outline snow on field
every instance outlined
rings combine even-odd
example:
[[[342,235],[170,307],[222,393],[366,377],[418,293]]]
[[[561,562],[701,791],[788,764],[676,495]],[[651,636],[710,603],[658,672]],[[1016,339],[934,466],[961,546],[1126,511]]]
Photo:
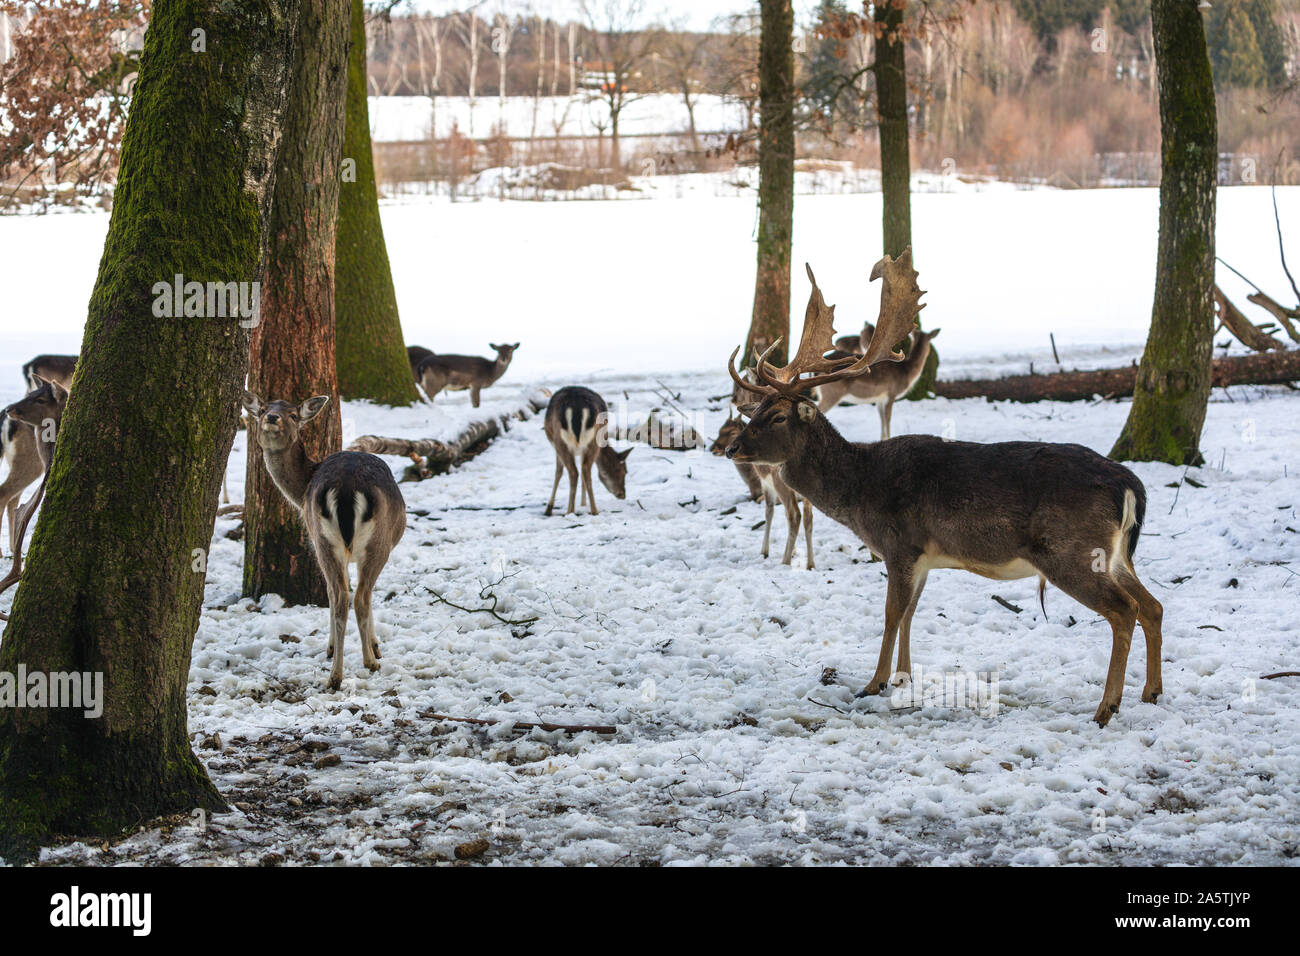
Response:
[[[369,97],[371,136],[376,142],[427,140],[436,114],[438,138],[446,138],[456,123],[462,135],[484,138],[493,133],[495,125],[503,123],[505,134],[513,137],[542,136],[597,136],[599,126],[609,133],[609,110],[599,97],[577,96],[541,97],[535,104],[534,97],[507,96],[503,111],[496,96],[476,96],[472,109],[468,97],[438,97],[436,103],[423,96]],[[631,100],[620,116],[620,133],[626,135],[688,132],[689,118],[682,97],[670,94],[654,94]],[[736,102],[712,94],[699,96],[695,109],[696,129],[700,134],[743,130],[747,124],[744,109]]]
[[[1092,724],[1111,646],[1105,623],[1055,590],[1040,612],[1033,580],[995,582],[954,571],[933,575],[914,622],[913,661],[926,673],[974,681],[975,702],[855,700],[879,653],[884,573],[846,529],[817,515],[814,572],[759,558],[761,506],[748,501],[731,464],[703,452],[633,451],[625,502],[596,487],[602,514],[543,518],[555,462],[537,418],[518,424],[480,456],[445,477],[405,485],[409,528],[376,589],[383,669],[364,672],[353,622],[341,691],[325,692],[326,610],[238,599],[242,547],[218,521],[191,675],[190,726],[199,755],[236,810],[207,822],[184,820],[149,829],[107,850],[76,844],[46,853],[52,862],[402,862],[450,859],[456,846],[483,837],[486,863],[1280,863],[1295,858],[1300,840],[1300,684],[1260,675],[1296,668],[1300,549],[1300,395],[1281,389],[1237,388],[1215,394],[1202,443],[1209,464],[1195,469],[1137,465],[1151,497],[1136,568],[1165,607],[1164,698],[1142,704],[1143,641],[1134,640],[1121,711],[1103,731]],[[752,201],[685,201],[623,204],[429,203],[386,207],[385,223],[408,339],[442,350],[483,350],[489,340],[523,341],[516,363],[475,413],[462,392],[408,411],[346,404],[348,434],[446,436],[478,414],[506,414],[534,388],[588,383],[634,420],[648,413],[663,382],[712,438],[730,388],[721,364],[749,317]],[[1051,330],[1067,366],[1127,361],[1138,354],[1148,319],[1156,227],[1154,191],[1058,192],[916,196],[914,210],[922,276],[947,374],[986,374],[1049,364]],[[76,349],[106,219],[90,215],[0,221],[8,298],[0,330],[0,402],[20,392],[17,366],[34,352]],[[893,429],[973,440],[1042,439],[1110,449],[1128,403],[1013,405],[935,400],[896,407]],[[879,199],[856,196],[800,200],[795,260],[811,259],[846,332],[874,310],[867,278]],[[1267,190],[1220,192],[1220,253],[1280,294]],[[510,732],[517,721],[616,725],[615,735]],[[857,441],[877,437],[874,411],[836,408],[830,419]],[[228,465],[232,498],[242,497],[246,435],[240,433]],[[514,625],[438,602],[433,592],[464,608],[496,607]],[[435,721],[430,713],[502,722],[485,726]],[[1282,191],[1284,222],[1300,195]]]
[[[523,380],[628,369],[712,371],[743,335],[752,309],[756,216],[753,197],[629,203],[415,202],[383,207],[384,226],[407,340],[439,351],[485,353],[489,341],[522,341],[513,369]],[[1158,226],[1156,190],[1004,191],[914,195],[914,230],[922,288],[929,290],[924,322],[944,330],[936,342],[948,378],[1052,368],[1051,332],[1066,368],[1124,364],[1139,356],[1149,323]],[[21,363],[35,351],[76,351],[107,225],[107,215],[0,218],[0,258],[6,279],[1,362]],[[805,196],[796,204],[792,315],[801,320],[808,290],[799,264],[811,261],[843,331],[855,331],[876,312],[879,292],[866,280],[879,252],[879,195]],[[1289,289],[1279,263],[1268,189],[1241,187],[1219,191],[1218,250],[1223,257],[1277,297]],[[1277,191],[1283,222],[1300,220],[1300,186]],[[1218,280],[1243,309],[1248,286],[1220,267]],[[21,383],[0,372],[0,401]]]
[[[885,574],[846,529],[817,515],[814,570],[759,558],[761,507],[747,499],[731,464],[704,452],[633,451],[625,502],[598,489],[599,516],[543,517],[554,461],[537,419],[518,425],[477,459],[446,477],[403,487],[411,519],[376,592],[383,669],[364,672],[353,624],[341,691],[325,692],[326,610],[238,599],[242,545],[223,536],[235,522],[219,521],[192,667],[190,733],[218,786],[238,808],[201,831],[194,820],[147,831],[106,852],[79,844],[47,853],[51,861],[300,862],[395,863],[451,859],[456,846],[481,838],[492,844],[482,861],[517,863],[1279,863],[1294,857],[1300,840],[1300,684],[1260,676],[1294,667],[1300,542],[1300,397],[1281,390],[1239,389],[1213,403],[1203,445],[1211,463],[1178,488],[1183,468],[1138,466],[1151,498],[1136,568],[1165,606],[1164,698],[1142,704],[1143,642],[1134,640],[1121,711],[1103,731],[1089,721],[1101,694],[1111,641],[1103,620],[1051,589],[1044,621],[1031,580],[995,582],[954,571],[932,576],[913,628],[914,663],[993,697],[909,707],[854,697],[874,667],[880,636]],[[1105,452],[1124,420],[1126,403],[1023,406],[936,401],[897,408],[894,428],[978,440],[1078,440]],[[725,413],[708,397],[728,391],[724,374],[664,376],[711,435]],[[623,374],[588,381],[637,415],[656,403],[654,378]],[[346,412],[363,432],[423,434],[415,415],[350,404]],[[617,725],[616,735],[509,732],[514,721]],[[878,426],[872,409],[845,406],[830,415],[849,437],[872,440]],[[427,413],[427,430],[471,414],[461,395]],[[437,603],[433,590],[467,609],[498,604],[513,626]],[[501,409],[533,385],[509,377],[493,392]],[[236,499],[246,456],[242,433],[228,467]],[[489,727],[433,721],[426,713],[503,721]],[[991,600],[993,593],[1024,609],[1018,615]]]

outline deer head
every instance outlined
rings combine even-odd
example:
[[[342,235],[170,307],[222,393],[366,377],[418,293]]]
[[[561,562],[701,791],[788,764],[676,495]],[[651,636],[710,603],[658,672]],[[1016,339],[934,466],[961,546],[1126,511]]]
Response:
[[[299,440],[300,427],[318,415],[330,401],[330,396],[316,396],[296,405],[285,401],[275,400],[265,404],[253,393],[245,391],[242,405],[258,423],[257,436],[262,449],[272,452],[283,452]]]
[[[68,396],[68,390],[58,383],[33,375],[37,387],[20,400],[8,406],[1,415],[33,427],[39,437],[52,442],[64,411]]]
[[[606,445],[601,448],[596,460],[598,477],[606,489],[617,498],[623,501],[626,497],[626,481],[627,469],[626,460],[633,450],[629,448],[622,452],[615,451],[612,447]]]
[[[914,330],[921,295],[909,247],[896,260],[887,255],[874,266],[870,279],[882,278],[881,303],[875,331],[863,354],[826,358],[826,353],[834,351],[834,306],[827,306],[810,267],[806,266],[812,286],[798,352],[786,367],[774,368],[766,361],[771,349],[759,357],[754,369],[756,382],[747,382],[735,371],[734,362],[739,349],[732,353],[727,369],[738,386],[760,397],[760,401],[740,409],[752,419],[726,449],[728,459],[761,464],[780,464],[801,453],[810,427],[821,414],[808,393],[817,386],[868,373],[875,364],[900,361],[905,357],[896,347]]]
[[[512,344],[503,344],[499,345],[490,343],[490,348],[497,352],[497,357],[496,361],[504,365],[508,365],[512,359],[514,353],[519,347],[520,343],[517,342]]]

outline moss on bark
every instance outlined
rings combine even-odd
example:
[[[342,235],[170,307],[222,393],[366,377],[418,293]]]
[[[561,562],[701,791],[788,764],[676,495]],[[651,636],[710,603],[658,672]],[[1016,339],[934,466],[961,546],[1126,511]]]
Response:
[[[1217,161],[1217,134],[1214,89],[1202,17],[1195,4],[1174,0],[1154,0],[1151,11],[1158,77],[1162,139],[1162,173],[1156,282],[1150,332],[1138,372],[1131,412],[1110,456],[1118,460],[1156,460],[1179,464],[1199,461],[1199,441],[1211,388]]]
[[[96,720],[70,709],[0,709],[0,856],[19,861],[58,835],[109,835],[154,816],[196,808],[221,809],[224,804],[188,745],[185,691],[204,587],[203,560],[212,535],[222,473],[235,433],[238,401],[247,359],[248,333],[235,318],[162,318],[154,316],[155,285],[181,273],[188,282],[250,282],[258,280],[277,137],[298,10],[298,0],[157,0],[144,43],[140,72],[123,141],[119,182],[71,395],[62,423],[42,510],[0,650],[0,670],[101,672],[104,676],[103,714]],[[195,51],[195,29],[203,29],[207,50]]]
[[[347,166],[339,194],[335,282],[337,373],[339,391],[345,399],[367,399],[386,405],[408,405],[418,400],[406,353],[378,206],[366,92],[366,40],[363,0],[351,0],[351,48],[348,67],[343,158]]]
[[[793,224],[795,143],[794,130],[794,87],[793,14],[790,0],[761,0],[760,77],[759,186],[759,215],[756,280],[751,322],[740,364],[751,364],[755,349],[763,351],[780,337],[782,344],[772,353],[771,362],[783,365],[790,350],[791,255]],[[749,401],[738,394],[737,400]]]

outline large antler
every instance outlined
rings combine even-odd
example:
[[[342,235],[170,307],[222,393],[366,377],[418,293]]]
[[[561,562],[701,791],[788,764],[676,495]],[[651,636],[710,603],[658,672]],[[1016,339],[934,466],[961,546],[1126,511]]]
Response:
[[[896,260],[886,255],[874,265],[870,280],[882,279],[881,300],[876,328],[863,356],[838,377],[849,377],[864,373],[874,365],[886,361],[900,361],[906,356],[896,348],[916,326],[916,315],[926,306],[918,301],[925,293],[917,283],[918,272],[913,266],[911,249],[909,245]]]

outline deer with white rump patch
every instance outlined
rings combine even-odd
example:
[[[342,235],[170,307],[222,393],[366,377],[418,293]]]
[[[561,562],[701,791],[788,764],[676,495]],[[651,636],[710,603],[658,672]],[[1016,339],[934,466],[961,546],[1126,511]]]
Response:
[[[377,579],[406,527],[405,501],[387,465],[373,454],[341,450],[316,463],[306,454],[299,428],[316,417],[329,401],[329,396],[316,396],[298,405],[283,401],[264,402],[247,390],[242,404],[255,421],[255,431],[268,473],[285,498],[301,512],[315,556],[326,584],[330,607],[330,641],[326,657],[333,659],[328,687],[335,690],[341,685],[343,650],[350,601],[354,602],[365,668],[378,671],[380,651],[372,614],[372,592]],[[358,577],[355,595],[351,589],[348,564],[357,564]]]
[[[1112,630],[1112,650],[1103,695],[1093,720],[1103,727],[1119,708],[1134,624],[1141,623],[1146,643],[1146,680],[1141,700],[1153,703],[1161,692],[1161,605],[1140,582],[1131,563],[1145,513],[1145,488],[1130,470],[1080,445],[1025,442],[978,444],[914,435],[867,444],[847,442],[806,395],[806,390],[827,385],[904,356],[893,350],[914,327],[921,295],[909,248],[896,261],[886,255],[872,273],[883,279],[879,319],[865,355],[831,358],[833,319],[809,268],[812,290],[799,351],[785,368],[772,368],[762,356],[756,366],[756,382],[745,382],[736,372],[734,351],[727,367],[738,385],[762,399],[751,410],[751,421],[726,450],[730,459],[777,466],[784,481],[832,518],[849,527],[884,562],[888,573],[884,633],[876,671],[862,694],[879,694],[889,686],[894,645],[898,641],[898,674],[910,674],[910,624],[930,570],[955,567],[998,580],[1039,576],[1040,596],[1047,581],[1106,619]]]
[[[561,476],[567,470],[569,478],[569,497],[566,515],[574,513],[579,466],[582,474],[582,504],[588,506],[592,515],[598,514],[591,478],[591,468],[595,465],[602,484],[620,501],[626,497],[626,460],[633,449],[617,452],[608,444],[608,407],[603,398],[591,389],[579,386],[560,388],[550,399],[544,417],[544,430],[556,453],[556,467],[552,495],[544,514],[551,517]]]

